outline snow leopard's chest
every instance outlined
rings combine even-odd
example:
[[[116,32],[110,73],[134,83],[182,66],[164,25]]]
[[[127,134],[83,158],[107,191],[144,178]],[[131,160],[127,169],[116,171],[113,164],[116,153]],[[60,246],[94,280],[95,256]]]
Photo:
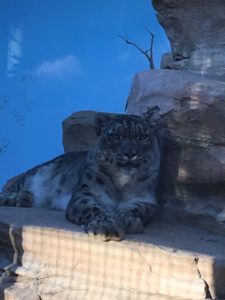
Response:
[[[136,172],[133,170],[131,170],[121,169],[116,172],[115,171],[114,178],[115,183],[120,189],[124,188],[124,187],[132,184],[132,182],[134,182],[136,177],[135,174]]]

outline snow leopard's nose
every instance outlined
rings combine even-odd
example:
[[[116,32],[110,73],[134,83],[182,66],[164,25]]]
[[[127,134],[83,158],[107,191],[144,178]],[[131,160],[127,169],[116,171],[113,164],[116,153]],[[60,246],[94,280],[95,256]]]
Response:
[[[130,150],[123,152],[123,155],[126,160],[135,160],[137,157],[137,152],[134,150]]]

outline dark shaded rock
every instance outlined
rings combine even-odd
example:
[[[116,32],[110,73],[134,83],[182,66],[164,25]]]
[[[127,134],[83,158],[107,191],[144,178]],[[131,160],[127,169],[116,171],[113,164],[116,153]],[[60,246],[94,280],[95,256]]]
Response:
[[[96,112],[92,111],[80,111],[73,114],[64,120],[62,124],[63,128],[63,143],[65,152],[81,151],[85,151],[89,150],[91,146],[95,143],[97,137],[95,127],[95,122]]]

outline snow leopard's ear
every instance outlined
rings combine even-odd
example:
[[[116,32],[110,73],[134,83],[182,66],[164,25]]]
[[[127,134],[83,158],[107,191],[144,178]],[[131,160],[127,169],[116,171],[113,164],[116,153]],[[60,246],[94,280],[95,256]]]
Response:
[[[95,124],[97,136],[100,136],[102,132],[103,128],[105,128],[108,123],[114,119],[113,117],[106,113],[98,113],[95,118]]]
[[[160,117],[160,108],[158,106],[154,106],[154,107],[148,109],[147,112],[145,112],[142,116],[143,119],[148,123],[151,128],[154,128],[159,123],[161,115]]]

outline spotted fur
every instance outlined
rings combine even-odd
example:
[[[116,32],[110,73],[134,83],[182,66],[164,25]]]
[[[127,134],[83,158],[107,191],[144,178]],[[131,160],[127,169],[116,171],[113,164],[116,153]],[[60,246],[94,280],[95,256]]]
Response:
[[[111,240],[121,240],[126,233],[142,233],[145,225],[150,221],[156,210],[157,204],[155,193],[160,161],[160,153],[158,143],[147,118],[142,118],[135,116],[119,116],[112,118],[100,114],[96,120],[96,126],[99,137],[94,147],[87,153],[67,153],[53,160],[34,168],[18,178],[12,186],[4,189],[0,196],[0,201],[2,205],[34,207],[48,207],[66,211],[66,218],[73,223],[83,226],[85,232],[106,241]]]

